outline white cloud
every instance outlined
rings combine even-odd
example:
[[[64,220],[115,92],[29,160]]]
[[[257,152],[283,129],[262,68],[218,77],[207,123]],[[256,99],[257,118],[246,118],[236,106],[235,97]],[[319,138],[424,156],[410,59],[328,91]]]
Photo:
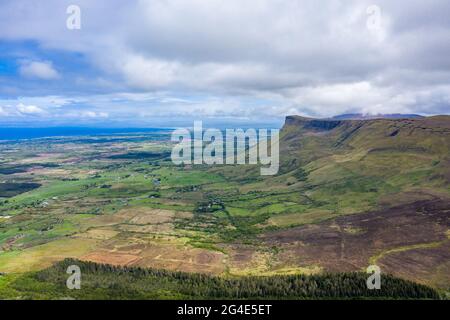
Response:
[[[84,111],[80,113],[80,116],[84,118],[106,118],[108,117],[108,113],[104,112],[85,111]]]
[[[54,90],[46,94],[60,95],[53,105],[64,107],[79,103],[94,110],[83,112],[72,110],[77,116],[89,119],[124,115],[131,117],[141,114],[152,116],[168,115],[183,117],[187,116],[282,117],[290,113],[325,116],[346,112],[393,112],[450,113],[450,48],[449,44],[450,22],[446,13],[450,11],[450,3],[446,0],[436,0],[431,2],[378,0],[376,4],[381,8],[380,26],[375,32],[367,27],[367,8],[374,3],[370,0],[330,0],[319,3],[315,0],[227,0],[131,0],[126,3],[118,0],[79,0],[83,19],[81,32],[70,32],[65,27],[65,10],[70,0],[51,0],[32,5],[24,0],[2,0],[0,6],[0,40],[32,40],[39,44],[40,51],[57,50],[80,54],[89,66],[89,72],[82,68],[67,93]],[[54,79],[61,77],[50,61],[40,61],[33,52],[29,61],[22,64],[20,71],[23,76],[41,79]],[[26,105],[38,105],[47,111],[52,105],[46,96],[19,100]],[[40,86],[31,94],[25,88],[19,95],[39,95]],[[165,97],[158,96],[160,92],[167,92]],[[107,92],[101,96],[96,90]],[[57,115],[70,114],[66,110]]]
[[[19,112],[24,115],[31,115],[42,114],[45,112],[42,109],[34,105],[25,105],[21,103],[16,106],[16,107]]]
[[[172,83],[175,77],[175,73],[179,67],[177,63],[173,63],[154,59],[146,59],[140,56],[129,55],[119,67],[123,73],[128,83],[137,88],[154,88],[166,86]]]
[[[8,114],[2,106],[0,106],[0,116],[7,116]]]
[[[60,77],[59,73],[54,69],[52,63],[48,61],[23,61],[19,69],[20,74],[25,77],[30,78],[37,78],[45,80],[49,80],[56,79]]]

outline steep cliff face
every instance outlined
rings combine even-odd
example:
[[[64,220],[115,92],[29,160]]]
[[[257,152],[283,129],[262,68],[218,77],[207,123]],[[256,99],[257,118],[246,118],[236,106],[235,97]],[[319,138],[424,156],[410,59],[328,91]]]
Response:
[[[287,116],[285,122],[285,126],[294,126],[303,127],[307,129],[316,130],[331,130],[340,125],[344,121],[336,120],[318,119],[308,118],[297,116]]]

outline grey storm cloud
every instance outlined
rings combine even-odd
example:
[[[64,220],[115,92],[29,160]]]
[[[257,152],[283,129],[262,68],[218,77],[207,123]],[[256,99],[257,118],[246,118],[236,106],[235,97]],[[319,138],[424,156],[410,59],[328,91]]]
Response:
[[[102,86],[106,97],[122,92],[141,93],[182,92],[185,96],[202,94],[209,97],[198,103],[177,103],[154,110],[169,115],[186,114],[186,109],[210,116],[246,114],[256,113],[267,117],[280,117],[292,112],[320,116],[326,116],[349,111],[377,113],[391,112],[450,113],[450,2],[445,0],[419,1],[376,1],[356,0],[352,1],[272,0],[191,0],[91,1],[87,0],[69,1],[53,0],[32,3],[22,0],[3,0],[0,5],[0,41],[33,40],[43,49],[76,52],[85,56],[99,81],[92,82],[92,86]],[[71,3],[81,7],[82,29],[77,31],[67,31],[65,9]],[[247,102],[239,104],[239,97],[267,101],[266,104],[252,106]],[[379,16],[374,17],[373,7],[379,8]],[[104,84],[109,82],[116,82],[112,87]],[[52,94],[70,95],[63,91]],[[92,104],[96,103],[99,97],[93,97]],[[109,105],[102,102],[103,109]],[[132,110],[139,107],[133,103]]]

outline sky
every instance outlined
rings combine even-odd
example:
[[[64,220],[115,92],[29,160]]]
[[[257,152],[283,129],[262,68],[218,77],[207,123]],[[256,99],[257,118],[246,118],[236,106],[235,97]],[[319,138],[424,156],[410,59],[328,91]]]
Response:
[[[450,2],[446,0],[415,1],[313,0],[96,0],[48,0],[42,1],[0,0],[0,126],[159,126],[170,127],[191,124],[196,120],[212,123],[282,123],[285,116],[294,114],[312,117],[329,117],[346,113],[383,114],[387,113],[450,114]]]

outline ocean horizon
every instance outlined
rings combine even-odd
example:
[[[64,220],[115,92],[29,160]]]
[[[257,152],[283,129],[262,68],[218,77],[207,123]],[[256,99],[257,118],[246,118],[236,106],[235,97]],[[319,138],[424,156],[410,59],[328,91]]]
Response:
[[[111,135],[140,134],[138,133],[150,133],[173,130],[169,128],[106,128],[94,127],[31,127],[4,127],[0,129],[0,140],[22,140],[42,138],[61,137],[88,136]]]

